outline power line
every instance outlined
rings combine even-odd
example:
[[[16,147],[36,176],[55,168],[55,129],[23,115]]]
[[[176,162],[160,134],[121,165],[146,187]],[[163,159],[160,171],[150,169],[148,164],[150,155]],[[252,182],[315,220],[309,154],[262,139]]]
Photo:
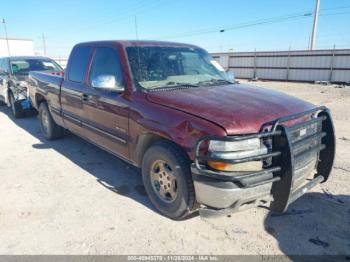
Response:
[[[138,6],[134,6],[125,10],[118,15],[116,16],[114,15],[112,19],[104,19],[96,20],[92,26],[76,29],[73,31],[69,32],[65,32],[65,35],[70,34],[75,34],[78,30],[79,32],[80,33],[85,31],[89,31],[92,29],[97,28],[103,25],[113,24],[114,23],[123,21],[129,18],[131,18],[135,17],[136,13],[142,12],[143,13],[156,8],[160,6],[165,4],[169,4],[170,3],[164,1],[164,2],[159,3],[147,1],[141,1]],[[54,38],[59,36],[53,36],[49,38]]]
[[[319,9],[322,11],[323,10],[333,10],[346,9],[350,8],[350,6],[338,6],[340,7],[328,8],[323,8]]]
[[[306,11],[308,12],[302,12],[267,18],[255,20],[250,22],[241,23],[234,25],[222,27],[210,28],[182,33],[177,35],[171,35],[160,37],[152,37],[158,39],[174,39],[178,38],[194,36],[217,33],[224,33],[224,32],[238,29],[257,26],[261,25],[278,23],[283,22],[301,20],[299,19],[310,18],[314,12]],[[165,3],[157,4],[154,2],[149,6],[148,2],[141,1],[137,3],[137,7],[133,6],[132,8],[125,9],[121,16],[114,16],[113,19],[105,20],[107,19],[99,19],[97,23],[92,26],[88,27],[78,30],[80,34],[84,30],[90,30],[95,27],[100,27],[98,26],[119,22],[127,18],[135,17],[135,14],[141,11],[144,13],[148,10],[153,9]],[[320,11],[326,11],[335,10],[346,9],[350,8],[350,6],[340,6],[342,7],[326,8],[321,8]],[[320,14],[320,16],[327,16],[347,14],[350,12],[339,12],[337,13],[332,13]],[[54,48],[69,48],[70,46],[65,47],[61,46],[57,46]],[[76,32],[70,32],[75,34]],[[125,11],[128,10],[129,12]]]
[[[270,24],[277,23],[290,20],[294,20],[306,18],[311,16],[313,14],[309,13],[303,13],[303,14],[287,16],[281,17],[269,18],[240,24],[223,27],[218,28],[209,30],[195,31],[190,32],[177,35],[160,37],[160,39],[172,39],[186,37],[191,36],[195,36],[207,34],[217,33],[221,33],[233,30],[249,27],[266,24]]]
[[[227,31],[249,27],[257,26],[259,25],[277,23],[286,21],[290,21],[302,19],[306,17],[311,17],[314,13],[311,11],[307,11],[303,12],[295,13],[282,16],[268,18],[256,20],[250,22],[242,23],[236,25],[221,27],[192,31],[181,33],[177,35],[172,35],[157,37],[154,38],[158,39],[173,39],[201,35],[217,33],[223,33]],[[343,6],[339,7],[329,8],[324,8],[320,9],[321,11],[345,9],[350,8],[350,6]],[[320,16],[336,15],[334,14],[326,14]],[[346,14],[345,13],[337,13],[340,14]]]
[[[350,12],[339,12],[337,13],[332,13],[324,14],[320,14],[320,16],[330,16],[337,15],[350,14]]]
[[[95,16],[93,19],[94,23],[94,25],[99,25],[99,24],[104,22],[110,20],[108,19],[112,17],[107,17],[107,19],[106,21],[106,16],[109,15],[113,15],[113,18],[119,17],[124,14],[129,12],[132,10],[137,9],[140,7],[144,6],[145,4],[144,0],[139,0],[135,5],[127,7],[127,8],[119,10],[119,12],[115,12],[111,13],[109,8],[109,12],[105,12],[101,14],[99,14],[99,16],[96,20]],[[77,31],[84,30],[90,28],[90,25],[89,27],[85,26],[81,27],[69,28],[69,31],[76,33]],[[53,31],[64,29],[61,27],[55,27],[57,28],[49,29]],[[53,38],[58,36],[50,36],[50,38]]]

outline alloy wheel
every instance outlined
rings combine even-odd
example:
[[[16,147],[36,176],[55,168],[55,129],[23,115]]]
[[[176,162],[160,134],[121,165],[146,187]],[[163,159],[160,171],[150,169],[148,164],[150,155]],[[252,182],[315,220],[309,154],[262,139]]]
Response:
[[[151,168],[151,181],[152,187],[154,191],[161,200],[167,203],[174,202],[178,194],[177,181],[173,170],[168,163],[162,160],[155,160]]]

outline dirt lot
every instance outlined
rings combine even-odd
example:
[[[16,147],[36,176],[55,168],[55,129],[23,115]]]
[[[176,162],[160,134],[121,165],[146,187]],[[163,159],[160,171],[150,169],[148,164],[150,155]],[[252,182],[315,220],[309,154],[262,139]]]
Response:
[[[69,135],[60,141],[46,142],[41,134],[36,116],[30,116],[24,119],[14,120],[6,107],[0,107],[0,146],[1,150],[0,165],[0,254],[217,254],[350,254],[350,88],[339,88],[308,84],[269,82],[255,82],[254,84],[282,91],[307,100],[319,105],[323,104],[332,109],[337,133],[337,153],[335,167],[329,182],[316,188],[295,202],[284,215],[276,215],[263,208],[255,209],[216,219],[204,220],[197,216],[182,222],[172,221],[160,215],[154,210],[145,194],[139,172],[120,160],[73,135]]]

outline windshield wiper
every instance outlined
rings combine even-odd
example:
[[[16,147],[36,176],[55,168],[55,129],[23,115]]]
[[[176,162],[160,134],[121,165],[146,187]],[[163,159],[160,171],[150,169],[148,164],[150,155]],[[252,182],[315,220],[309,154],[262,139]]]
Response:
[[[159,89],[177,87],[199,87],[199,85],[191,84],[192,83],[188,83],[174,82],[173,81],[165,83],[165,85],[160,87],[154,88],[152,89]]]
[[[209,79],[211,80],[207,80],[198,82],[198,85],[208,85],[209,83],[209,85],[213,84],[211,85],[220,84],[235,84],[232,82],[227,80],[221,79]]]

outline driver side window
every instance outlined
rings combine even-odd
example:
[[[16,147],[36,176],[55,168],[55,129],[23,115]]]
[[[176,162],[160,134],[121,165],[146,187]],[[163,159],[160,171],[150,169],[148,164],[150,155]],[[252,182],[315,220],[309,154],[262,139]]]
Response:
[[[95,79],[102,76],[113,76],[115,79],[115,87],[120,87],[124,86],[123,79],[123,74],[118,53],[113,48],[105,47],[97,47],[93,60],[93,63],[91,68],[90,79],[90,84]]]

